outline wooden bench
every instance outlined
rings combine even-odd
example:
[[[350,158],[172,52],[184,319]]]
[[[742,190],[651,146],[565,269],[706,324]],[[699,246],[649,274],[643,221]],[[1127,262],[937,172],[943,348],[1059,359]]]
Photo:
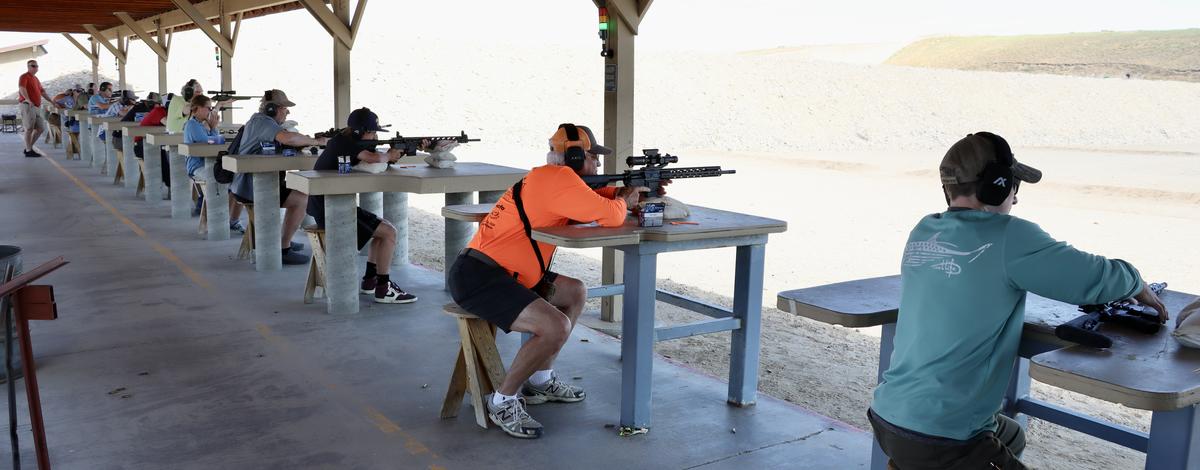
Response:
[[[481,222],[491,211],[496,204],[492,203],[484,204],[472,204],[452,205],[443,207],[441,211],[442,216],[449,219],[477,223]]]
[[[314,225],[312,226],[306,226],[303,228],[310,241],[312,254],[304,293],[304,303],[307,304],[313,303],[316,293],[317,288],[320,287],[322,296],[327,295],[325,291],[326,268],[325,249],[325,230]]]
[[[486,429],[488,425],[487,409],[484,399],[499,388],[504,379],[506,372],[495,343],[496,327],[490,323],[466,311],[456,304],[452,302],[444,305],[442,312],[456,319],[460,336],[461,345],[449,384],[440,415],[443,419],[456,417],[466,392],[472,395],[470,399],[478,425]]]
[[[206,196],[201,204],[201,210],[199,220],[199,224],[198,233],[202,236],[206,234],[207,226],[207,205],[208,199]],[[192,200],[194,205],[197,200],[204,195],[206,184],[202,181],[191,180],[192,182]]]
[[[248,217],[248,223],[247,228],[244,232],[242,238],[236,258],[237,259],[251,259],[253,251],[255,247],[254,242],[254,233],[255,229],[254,218],[254,203],[248,203],[236,202],[244,207]]]
[[[123,150],[112,148],[116,156],[116,168],[114,172],[114,176],[113,185],[120,185],[124,180],[125,174],[123,160]],[[112,140],[111,136],[105,138]]]

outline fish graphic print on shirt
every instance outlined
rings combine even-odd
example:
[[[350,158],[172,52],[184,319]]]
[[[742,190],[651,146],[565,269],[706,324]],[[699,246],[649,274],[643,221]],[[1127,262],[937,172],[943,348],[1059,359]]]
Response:
[[[927,240],[907,243],[903,258],[903,265],[911,267],[929,266],[927,267],[944,273],[949,277],[961,274],[963,268],[959,263],[960,258],[971,257],[965,261],[967,265],[973,262],[987,250],[993,243],[988,243],[970,251],[961,251],[957,245],[952,243],[937,240],[942,232],[937,232]]]

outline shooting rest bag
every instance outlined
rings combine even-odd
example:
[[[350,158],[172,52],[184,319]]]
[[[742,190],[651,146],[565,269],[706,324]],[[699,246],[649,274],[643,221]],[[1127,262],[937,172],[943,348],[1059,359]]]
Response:
[[[1200,349],[1200,299],[1198,299],[1180,311],[1178,315],[1182,320],[1180,324],[1172,334],[1181,345],[1187,347]]]
[[[460,144],[453,141],[442,141],[436,143],[434,148],[429,150],[429,155],[425,156],[424,160],[430,167],[439,168],[453,168],[457,159],[455,155],[449,151],[456,147]]]
[[[677,200],[667,196],[660,197],[648,197],[639,203],[639,211],[642,205],[649,203],[665,203],[663,220],[670,220],[687,219],[690,215],[690,210],[687,205]]]

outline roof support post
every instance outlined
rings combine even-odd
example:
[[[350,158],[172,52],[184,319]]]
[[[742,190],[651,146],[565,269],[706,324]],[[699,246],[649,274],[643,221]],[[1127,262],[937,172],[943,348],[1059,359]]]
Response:
[[[330,0],[332,11],[325,7],[323,0],[300,0],[300,2],[333,38],[334,92],[334,128],[343,125],[348,117],[351,105],[351,77],[350,55],[366,6],[367,0],[358,0],[351,20],[350,0]]]
[[[118,29],[117,46],[121,53],[117,63],[118,70],[119,88],[123,91],[128,89],[126,78],[126,62],[128,55],[128,48],[129,44],[128,36],[121,35]]]
[[[88,91],[89,94],[98,92],[100,83],[98,70],[99,64],[99,45],[95,38],[89,37],[89,40],[92,53],[92,82],[94,85],[94,89]]]
[[[168,89],[167,70],[167,66],[171,45],[171,41],[173,38],[173,28],[164,28],[160,20],[156,19],[155,22],[157,33],[157,40],[159,47],[167,53],[164,55],[160,55],[158,59],[158,90],[160,94],[165,97]]]
[[[628,169],[624,156],[633,155],[634,127],[634,86],[635,40],[638,26],[653,0],[594,0],[598,7],[605,3],[609,11],[609,15],[618,17],[620,21],[610,21],[608,45],[613,53],[605,59],[606,82],[604,97],[604,145],[614,149],[614,153],[605,157],[604,165],[605,173],[620,173]],[[623,283],[623,253],[610,248],[604,248],[602,255],[602,284],[609,285]],[[623,316],[621,296],[602,297],[601,316],[602,321],[620,322]]]
[[[225,12],[223,0],[219,10],[220,15],[219,18],[221,29],[220,34],[231,46],[227,52],[224,48],[220,48],[220,57],[221,83],[220,90],[233,90],[232,79],[232,58],[238,35],[240,28],[242,17],[240,12],[237,17],[236,26],[233,22],[233,16]],[[233,109],[225,109],[221,111],[221,120],[224,122],[232,122],[233,116]]]

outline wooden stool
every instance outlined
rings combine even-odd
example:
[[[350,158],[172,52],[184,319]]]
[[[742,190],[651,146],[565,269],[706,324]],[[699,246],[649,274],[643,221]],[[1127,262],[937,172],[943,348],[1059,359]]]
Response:
[[[456,304],[452,302],[443,306],[444,313],[457,319],[461,343],[460,348],[440,415],[443,419],[457,416],[465,393],[471,393],[470,403],[474,409],[477,424],[486,429],[488,425],[487,409],[484,400],[488,394],[495,392],[503,382],[506,372],[495,343],[496,326],[464,310]]]
[[[114,185],[122,183],[124,178],[123,155],[123,151],[119,150],[111,149],[115,152],[116,168],[114,175],[114,179],[113,183]]]
[[[68,160],[81,158],[79,144],[79,134],[75,132],[68,132],[69,138],[69,143],[66,149],[66,155]]]
[[[316,290],[319,286],[322,291],[321,296],[325,295],[326,264],[325,253],[325,230],[314,226],[305,226],[304,229],[310,242],[312,254],[306,284],[304,295],[304,303],[307,304],[313,303],[313,300],[316,295]]]
[[[141,197],[143,194],[145,189],[144,166],[144,159],[136,159],[138,166],[138,177],[135,195],[137,197]]]
[[[245,203],[237,202],[244,207],[247,214],[248,222],[247,228],[244,232],[237,256],[237,259],[251,259],[253,251],[255,247],[254,242],[254,233],[255,229],[254,220],[254,203]]]
[[[207,235],[207,207],[208,199],[206,196],[203,200],[199,221],[198,233],[201,235]],[[199,196],[203,196],[206,184],[205,182],[193,180],[192,189],[192,199],[194,203],[197,200]]]

